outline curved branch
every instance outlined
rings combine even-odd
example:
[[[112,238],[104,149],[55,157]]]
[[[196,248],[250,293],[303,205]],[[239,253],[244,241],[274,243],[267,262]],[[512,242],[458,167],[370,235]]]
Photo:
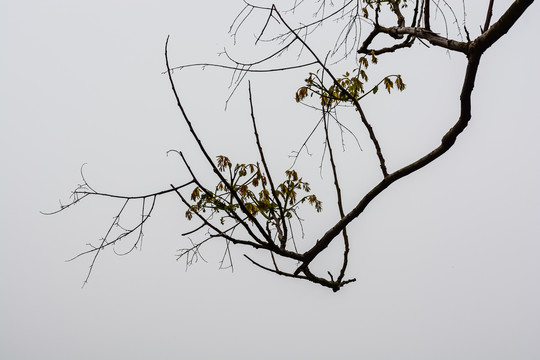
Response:
[[[362,198],[353,210],[352,210],[321,237],[311,249],[304,253],[304,267],[328,246],[331,242],[349,223],[360,215],[371,201],[392,184],[398,180],[424,167],[442,155],[450,149],[455,142],[457,137],[466,127],[471,117],[471,95],[473,90],[480,59],[482,54],[481,52],[475,52],[470,54],[461,93],[461,106],[460,117],[454,126],[445,134],[441,140],[441,145],[420,159],[394,172],[386,177]],[[303,267],[300,267],[295,273],[303,271]]]

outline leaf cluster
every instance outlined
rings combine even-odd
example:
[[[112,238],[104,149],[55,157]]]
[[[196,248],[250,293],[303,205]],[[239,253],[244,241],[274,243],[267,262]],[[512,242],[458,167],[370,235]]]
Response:
[[[217,167],[227,178],[226,182],[220,181],[213,192],[196,186],[191,194],[191,200],[194,202],[184,214],[190,221],[195,213],[202,214],[208,210],[214,213],[225,212],[221,219],[222,225],[227,217],[238,219],[233,213],[243,206],[253,217],[259,215],[265,218],[267,222],[277,225],[279,221],[293,217],[296,213],[299,205],[306,202],[315,208],[317,212],[322,211],[322,203],[314,194],[310,194],[310,185],[302,179],[294,169],[285,171],[286,179],[276,187],[275,191],[269,189],[267,177],[261,169],[260,163],[252,164],[239,164],[233,165],[228,157],[219,154],[217,158]],[[300,196],[301,192],[308,193]]]
[[[305,79],[305,85],[299,88],[295,95],[296,102],[300,102],[309,96],[317,95],[320,99],[320,103],[324,107],[330,108],[342,103],[358,101],[370,92],[374,94],[378,93],[378,86],[383,83],[389,94],[393,88],[394,82],[398,91],[402,91],[406,88],[401,75],[389,75],[384,78],[368,91],[365,90],[365,85],[368,81],[368,77],[366,70],[368,69],[369,63],[367,56],[363,56],[358,59],[358,65],[351,73],[347,72],[340,77],[329,87],[325,87],[322,77],[318,76],[319,70],[315,73],[309,73],[309,77]],[[372,52],[371,57],[371,64],[377,64],[377,58]]]

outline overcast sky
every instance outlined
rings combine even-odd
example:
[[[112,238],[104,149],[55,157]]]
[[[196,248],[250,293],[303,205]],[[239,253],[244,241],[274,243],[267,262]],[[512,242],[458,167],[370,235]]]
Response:
[[[532,5],[509,33],[484,54],[474,92],[472,122],[449,152],[429,166],[395,184],[373,202],[349,230],[352,241],[349,275],[358,280],[336,293],[308,282],[279,277],[254,267],[242,256],[244,248],[233,248],[234,271],[218,270],[224,244],[219,241],[202,250],[206,260],[185,270],[185,263],[176,261],[177,250],[189,244],[180,234],[194,227],[184,219],[185,207],[173,196],[161,199],[147,226],[142,250],[120,258],[108,250],[99,258],[89,283],[81,290],[91,257],[64,262],[103,236],[121,203],[93,198],[53,217],[39,214],[57,209],[81,180],[79,170],[84,162],[86,179],[99,191],[127,194],[148,193],[190,180],[178,158],[165,155],[170,148],[184,151],[204,180],[212,181],[178,112],[164,70],[163,46],[169,34],[171,64],[227,61],[216,54],[225,48],[241,60],[255,60],[269,49],[250,50],[260,25],[255,17],[244,25],[235,48],[227,30],[242,6],[242,1],[130,1],[0,0],[0,90],[1,204],[0,239],[0,359],[531,359],[540,358],[540,184],[538,90],[538,3]],[[465,58],[419,45],[394,59],[382,57],[373,74],[402,73],[408,89],[403,93],[366,98],[365,109],[379,135],[391,172],[432,150],[455,121]],[[247,100],[247,82],[240,86],[224,112],[231,72],[209,68],[176,71],[174,76],[188,112],[212,155],[227,154],[236,162],[256,161]],[[294,94],[309,71],[305,69],[285,74],[251,75],[255,110],[271,166],[279,174],[291,165],[290,153],[299,148],[320,115],[294,102]],[[344,112],[341,119],[357,133],[362,151],[351,136],[345,135],[345,153],[338,148],[346,206],[350,209],[379,176],[370,141],[352,112]],[[306,242],[315,240],[336,218],[328,164],[319,169],[324,146],[322,134],[317,133],[308,145],[312,156],[302,153],[297,167],[324,202],[323,215],[305,209]],[[470,32],[477,35],[486,1],[471,1],[467,13]],[[313,45],[323,50],[333,34],[321,33]],[[291,65],[296,59],[298,48],[276,62]],[[353,62],[343,62],[335,67],[341,71]],[[507,1],[498,1],[497,17]],[[455,1],[458,15],[462,14],[461,1]],[[329,269],[337,259],[327,256]],[[300,61],[312,61],[304,52]],[[252,251],[262,262],[269,259]]]

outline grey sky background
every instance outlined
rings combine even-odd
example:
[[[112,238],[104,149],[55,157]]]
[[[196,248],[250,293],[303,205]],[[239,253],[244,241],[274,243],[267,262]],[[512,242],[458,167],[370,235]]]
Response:
[[[533,4],[510,32],[483,56],[473,97],[473,119],[452,150],[436,162],[395,184],[377,199],[351,227],[352,247],[349,274],[358,280],[336,294],[319,286],[262,272],[244,260],[242,248],[233,248],[234,272],[218,269],[224,246],[218,242],[202,250],[209,263],[198,263],[185,272],[185,263],[176,261],[177,250],[189,244],[179,234],[195,226],[185,221],[183,204],[173,196],[161,199],[145,231],[143,249],[122,258],[106,251],[99,259],[87,287],[80,288],[91,260],[89,256],[65,263],[104,234],[121,203],[93,198],[51,218],[38,212],[58,209],[58,198],[67,203],[70,191],[81,182],[79,170],[84,162],[86,179],[99,191],[132,195],[156,191],[189,179],[178,158],[165,155],[170,148],[184,151],[202,178],[212,181],[177,111],[164,70],[163,46],[170,33],[170,58],[173,65],[201,62],[226,62],[216,55],[225,47],[238,59],[251,61],[268,52],[269,47],[250,50],[260,26],[255,17],[244,25],[235,48],[226,30],[242,6],[242,1],[0,1],[1,146],[0,299],[0,359],[17,359],[531,359],[540,358],[540,190],[538,87],[539,82],[537,36],[538,3]],[[396,57],[384,57],[369,76],[402,73],[408,89],[403,93],[366,98],[365,107],[385,151],[392,171],[433,149],[456,118],[464,58],[438,50],[427,50],[417,43],[415,50]],[[250,123],[247,83],[243,83],[223,113],[231,73],[209,68],[175,71],[175,80],[186,108],[211,154],[228,154],[234,162],[257,161]],[[306,69],[293,73],[251,76],[255,110],[271,167],[279,174],[291,165],[289,154],[300,146],[320,115],[294,102],[294,93],[308,74]],[[339,166],[349,209],[379,178],[371,144],[352,112],[344,111],[340,119],[357,133],[363,152],[347,134]],[[319,170],[323,147],[322,133],[316,134],[299,160],[298,169],[324,202],[323,214],[304,209],[306,242],[314,240],[336,220],[328,165]],[[476,35],[487,1],[472,1],[467,10],[469,30]],[[334,37],[323,30],[313,45],[325,52]],[[299,52],[291,51],[275,63],[290,64]],[[335,266],[331,255],[342,251],[336,246],[324,260],[322,266]],[[347,61],[336,66],[337,72],[353,67]],[[511,1],[498,1],[496,16]],[[334,144],[340,141],[338,129],[333,127]],[[269,261],[265,255],[251,252],[258,260]],[[456,1],[457,14],[462,14],[461,1]],[[300,60],[311,61],[305,52]]]

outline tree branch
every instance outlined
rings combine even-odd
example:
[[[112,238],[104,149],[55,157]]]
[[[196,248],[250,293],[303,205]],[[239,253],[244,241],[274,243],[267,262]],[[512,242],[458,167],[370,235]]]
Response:
[[[525,11],[535,0],[515,0],[497,22],[492,25],[489,29],[479,36],[473,41],[474,45],[477,49],[476,51],[483,52],[490,47],[504,35],[508,32]]]
[[[424,167],[442,155],[451,148],[455,142],[457,137],[466,127],[471,117],[471,96],[481,55],[480,51],[469,55],[469,59],[462,88],[460,99],[461,104],[460,117],[454,126],[445,134],[441,140],[441,145],[420,159],[394,172],[386,177],[362,198],[355,208],[348,213],[344,218],[339,221],[319,239],[313,247],[302,255],[305,257],[303,265],[304,267],[317,256],[322,250],[326,249],[331,242],[342,230],[346,226],[363,212],[369,203],[379,195],[383,191],[396,181]],[[297,272],[302,270],[300,267]]]
[[[334,83],[343,93],[347,94],[347,96],[353,103],[355,107],[359,113],[362,121],[368,132],[371,140],[374,144],[379,161],[383,176],[387,176],[388,174],[385,163],[385,160],[381,150],[381,148],[372,127],[367,120],[357,99],[346,89],[342,86],[334,75],[320,59],[317,55],[305,41],[297,34],[293,30],[285,21],[282,17],[275,6],[274,4],[272,8],[284,24],[295,36],[312,55],[327,74],[330,76]]]

